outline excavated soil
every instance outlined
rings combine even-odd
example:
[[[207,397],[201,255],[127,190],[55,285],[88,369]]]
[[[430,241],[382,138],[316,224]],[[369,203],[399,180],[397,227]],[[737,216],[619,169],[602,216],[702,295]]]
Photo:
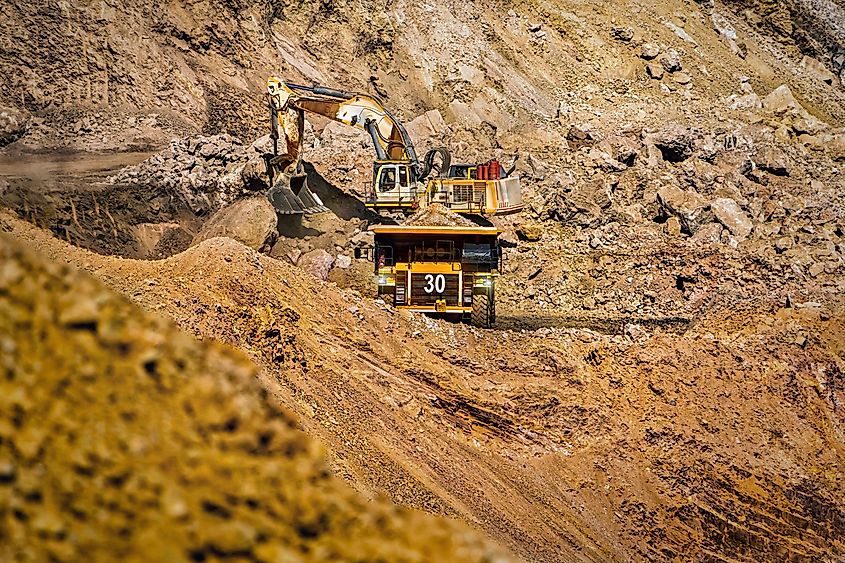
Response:
[[[148,262],[104,257],[71,247],[7,215],[2,226],[55,261],[77,263],[145,308],[162,312],[199,338],[220,340],[246,350],[263,369],[258,378],[271,394],[300,415],[303,429],[328,445],[333,469],[366,495],[386,494],[397,503],[467,520],[527,560],[837,560],[845,556],[845,483],[842,478],[845,383],[840,366],[845,350],[843,309],[784,308],[773,305],[715,310],[683,334],[608,336],[580,328],[544,328],[533,331],[483,331],[401,312],[316,280],[296,268],[257,253],[229,239],[212,239],[167,260]]]
[[[7,157],[0,165],[3,176],[0,187],[0,204],[16,211],[19,216],[69,242],[102,254],[143,257],[156,251],[169,256],[168,244],[178,251],[184,250],[191,239],[191,231],[196,230],[202,222],[167,188],[154,185],[110,185],[107,180],[117,170],[123,166],[137,163],[148,157],[147,152],[112,155],[75,155],[62,159],[37,155]],[[181,223],[179,231],[170,234],[159,249],[145,248],[143,234],[138,227],[147,224],[172,224]],[[183,240],[178,242],[179,232],[184,232]],[[157,239],[152,246],[159,244]]]
[[[456,527],[390,506],[378,498],[461,520],[528,561],[845,561],[845,375],[845,179],[845,51],[840,43],[843,3],[809,0],[579,2],[575,1],[303,2],[133,0],[117,9],[109,3],[16,3],[0,14],[5,50],[0,59],[0,201],[0,229],[19,242],[1,242],[0,283],[19,275],[10,263],[37,272],[0,293],[24,328],[0,313],[3,367],[17,379],[0,381],[0,404],[32,405],[38,419],[5,408],[0,414],[0,538],[0,557],[73,559],[102,545],[102,559],[139,554],[143,542],[199,558],[273,559],[293,558],[360,560],[441,560],[440,543],[457,559],[493,554]],[[378,95],[406,125],[419,153],[446,146],[457,164],[498,160],[522,180],[524,211],[488,221],[503,231],[504,269],[496,284],[498,327],[487,331],[395,310],[373,296],[372,264],[352,259],[354,249],[372,244],[371,224],[389,221],[362,206],[371,182],[373,153],[367,133],[309,116],[303,146],[309,183],[332,213],[279,222],[262,255],[230,239],[211,238],[188,248],[214,212],[261,179],[256,147],[266,151],[267,115],[262,93],[269,76]],[[64,272],[63,264],[79,267],[147,312],[159,312],[201,343],[189,341],[78,275]],[[93,295],[119,327],[99,320],[63,325],[60,314],[91,314],[58,294]],[[214,402],[238,414],[236,429],[206,408],[189,416],[183,404],[205,406],[212,391]],[[279,405],[294,411],[300,428],[327,448],[328,467],[300,433]],[[412,221],[442,225],[461,220],[428,210]],[[255,430],[274,423],[271,443],[255,445]],[[209,340],[246,352],[257,370]],[[16,250],[19,244],[47,256],[47,265]],[[371,502],[352,495],[326,472],[339,476]],[[295,519],[320,520],[320,534]]]
[[[459,523],[438,519],[379,500],[369,502],[330,474],[321,445],[298,429],[295,417],[278,402],[274,390],[257,384],[258,369],[239,353],[217,342],[199,343],[157,315],[146,314],[87,275],[36,256],[6,234],[0,236],[0,348],[2,352],[0,397],[0,559],[7,561],[131,560],[180,561],[248,560],[253,561],[505,561],[497,551]],[[269,319],[256,330],[265,337],[281,326]]]

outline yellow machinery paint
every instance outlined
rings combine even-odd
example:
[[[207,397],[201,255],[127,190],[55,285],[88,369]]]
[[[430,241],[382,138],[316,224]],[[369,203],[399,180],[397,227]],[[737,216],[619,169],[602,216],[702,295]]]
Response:
[[[429,150],[423,158],[418,157],[412,141],[401,121],[385,107],[378,98],[368,94],[349,92],[318,86],[296,85],[271,76],[268,80],[268,97],[271,114],[271,137],[273,141],[273,152],[265,155],[272,186],[268,197],[281,214],[318,212],[325,209],[318,196],[308,189],[302,167],[302,146],[305,113],[316,114],[346,125],[362,129],[369,134],[376,154],[370,191],[365,199],[365,206],[379,211],[399,210],[407,213],[430,203],[440,203],[455,213],[497,215],[518,212],[523,208],[519,178],[511,175],[496,161],[480,164],[452,164],[450,151],[440,147]]]
[[[397,308],[429,313],[442,313],[458,315],[479,327],[491,327],[495,321],[495,280],[500,271],[501,255],[498,238],[500,230],[490,227],[443,227],[391,226],[381,225],[373,228],[375,239],[372,251],[379,296]]]

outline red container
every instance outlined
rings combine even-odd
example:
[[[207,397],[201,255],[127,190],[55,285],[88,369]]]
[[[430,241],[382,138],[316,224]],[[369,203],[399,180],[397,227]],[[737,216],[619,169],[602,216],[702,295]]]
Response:
[[[501,167],[499,161],[494,159],[488,163],[488,179],[492,180],[496,180],[500,179],[500,175]]]

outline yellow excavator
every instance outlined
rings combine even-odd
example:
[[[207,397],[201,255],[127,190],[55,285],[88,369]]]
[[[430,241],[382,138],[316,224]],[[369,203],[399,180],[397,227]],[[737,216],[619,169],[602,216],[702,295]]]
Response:
[[[522,207],[519,178],[511,175],[495,160],[480,164],[451,164],[451,154],[444,148],[431,149],[421,161],[403,124],[374,96],[322,87],[297,85],[272,77],[268,81],[268,93],[274,154],[265,155],[271,187],[268,197],[280,214],[314,213],[325,209],[318,196],[308,188],[301,162],[305,112],[310,113],[365,130],[371,138],[376,155],[371,188],[364,205],[375,210],[412,212],[421,206],[436,202],[455,212],[468,214],[497,215],[518,212]]]

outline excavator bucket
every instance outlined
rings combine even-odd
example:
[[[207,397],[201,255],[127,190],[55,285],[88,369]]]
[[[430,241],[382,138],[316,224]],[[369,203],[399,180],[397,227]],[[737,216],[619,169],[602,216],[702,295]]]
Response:
[[[311,191],[307,184],[307,175],[297,175],[281,174],[267,194],[268,199],[280,215],[306,215],[324,212],[329,210],[315,193]]]

